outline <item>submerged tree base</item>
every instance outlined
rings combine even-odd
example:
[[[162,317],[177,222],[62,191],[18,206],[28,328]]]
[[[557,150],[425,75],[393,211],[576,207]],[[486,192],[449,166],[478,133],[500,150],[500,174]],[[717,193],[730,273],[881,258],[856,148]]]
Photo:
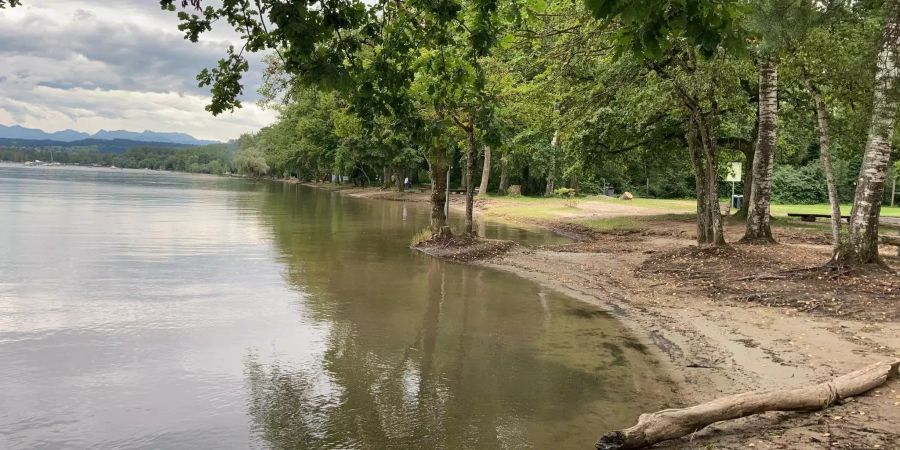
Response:
[[[474,236],[464,234],[459,236],[449,235],[439,235],[414,242],[410,247],[432,256],[453,261],[472,261],[485,259],[501,255],[514,248],[516,244],[512,241],[479,238]]]

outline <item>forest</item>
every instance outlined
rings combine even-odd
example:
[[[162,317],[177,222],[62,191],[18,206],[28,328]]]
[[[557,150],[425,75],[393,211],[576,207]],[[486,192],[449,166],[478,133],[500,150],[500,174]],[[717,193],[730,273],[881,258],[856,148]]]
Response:
[[[123,168],[164,170],[195,173],[203,173],[220,175],[234,170],[232,163],[237,147],[233,144],[212,144],[203,146],[170,148],[157,146],[131,148],[121,153],[103,152],[92,146],[80,147],[56,147],[48,146],[36,147],[10,146],[0,145],[0,161],[20,162],[33,161],[56,162],[64,164],[115,166]]]
[[[386,184],[409,177],[432,185],[432,234],[438,236],[449,233],[443,211],[446,180],[467,190],[466,234],[471,234],[474,192],[504,194],[515,184],[528,196],[631,190],[639,195],[663,197],[695,196],[699,245],[725,246],[718,200],[730,190],[722,181],[729,161],[743,162],[745,242],[771,242],[770,207],[771,201],[831,201],[835,261],[868,263],[877,260],[878,216],[897,151],[898,43],[900,39],[900,8],[897,1],[735,1],[729,0],[620,2],[615,0],[559,1],[434,0],[367,3],[346,0],[303,3],[230,1],[217,8],[199,1],[167,1],[162,6],[178,13],[185,38],[194,42],[222,18],[244,37],[244,45],[198,76],[199,83],[211,86],[212,100],[207,109],[214,114],[240,107],[241,76],[248,68],[245,52],[267,52],[263,103],[280,111],[280,121],[255,134],[242,137],[235,164],[244,172],[324,181],[336,173],[367,184]],[[839,202],[854,201],[849,226],[841,230]]]

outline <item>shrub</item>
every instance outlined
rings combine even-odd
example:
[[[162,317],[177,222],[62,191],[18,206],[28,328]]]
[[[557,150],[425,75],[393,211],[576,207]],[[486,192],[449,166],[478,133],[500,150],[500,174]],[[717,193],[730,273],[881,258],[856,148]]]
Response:
[[[814,161],[804,166],[796,167],[788,165],[779,165],[774,169],[772,182],[773,196],[773,201],[780,203],[811,204],[828,202],[826,179],[820,161]]]
[[[433,236],[430,228],[425,228],[414,235],[411,239],[410,243],[411,247],[416,247],[431,240]]]
[[[561,198],[570,198],[575,196],[576,192],[574,189],[563,187],[553,190],[553,196]]]

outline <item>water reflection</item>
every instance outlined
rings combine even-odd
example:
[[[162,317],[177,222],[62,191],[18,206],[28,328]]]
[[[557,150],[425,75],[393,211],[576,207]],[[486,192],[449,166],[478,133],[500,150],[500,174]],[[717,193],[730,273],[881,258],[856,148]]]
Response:
[[[0,448],[501,448],[506,447],[585,448],[601,429],[628,425],[640,411],[663,406],[665,399],[638,375],[658,372],[641,348],[602,312],[504,273],[439,262],[407,249],[411,236],[428,225],[428,208],[412,204],[360,200],[304,187],[244,180],[142,171],[0,166],[0,400]],[[552,237],[486,223],[487,235],[543,242]]]
[[[647,369],[641,346],[623,335],[616,323],[604,313],[505,274],[447,263],[411,253],[404,247],[411,234],[428,223],[425,211],[410,210],[401,203],[364,201],[301,189],[294,195],[274,195],[262,202],[262,220],[270,223],[287,268],[287,278],[300,291],[310,294],[303,299],[314,320],[328,323],[329,331],[321,367],[311,371],[276,357],[265,363],[260,355],[250,354],[246,364],[250,410],[256,430],[275,448],[319,447],[432,448],[583,447],[591,443],[600,428],[627,425],[647,403],[657,406],[661,399],[644,399],[630,371]],[[312,218],[327,226],[319,227],[307,222]]]

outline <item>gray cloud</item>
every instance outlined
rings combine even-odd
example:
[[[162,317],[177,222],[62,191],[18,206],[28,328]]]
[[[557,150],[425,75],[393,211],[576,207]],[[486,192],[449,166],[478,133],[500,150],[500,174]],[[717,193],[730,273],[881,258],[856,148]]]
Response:
[[[134,0],[111,2],[99,0],[64,1],[60,0],[27,0],[23,8],[9,9],[0,11],[0,93],[0,122],[9,121],[50,130],[90,126],[110,128],[99,124],[106,119],[120,127],[128,122],[121,109],[124,104],[135,121],[129,128],[139,131],[144,128],[204,134],[218,133],[216,123],[202,108],[209,94],[205,88],[199,88],[195,79],[196,73],[203,68],[213,66],[231,43],[238,41],[233,34],[220,31],[197,44],[186,42],[176,28],[177,21],[173,14],[159,10],[158,3],[152,0]],[[245,79],[245,108],[256,100],[263,66],[258,55],[251,58],[251,72]],[[194,115],[192,120],[171,123],[177,128],[163,128],[147,121],[167,110],[171,114],[173,109]],[[238,132],[264,126],[272,117],[271,112],[241,111],[236,117],[253,117],[253,122],[236,128]],[[231,134],[212,136],[219,139],[234,137],[235,121],[222,119],[221,124],[228,124]]]

